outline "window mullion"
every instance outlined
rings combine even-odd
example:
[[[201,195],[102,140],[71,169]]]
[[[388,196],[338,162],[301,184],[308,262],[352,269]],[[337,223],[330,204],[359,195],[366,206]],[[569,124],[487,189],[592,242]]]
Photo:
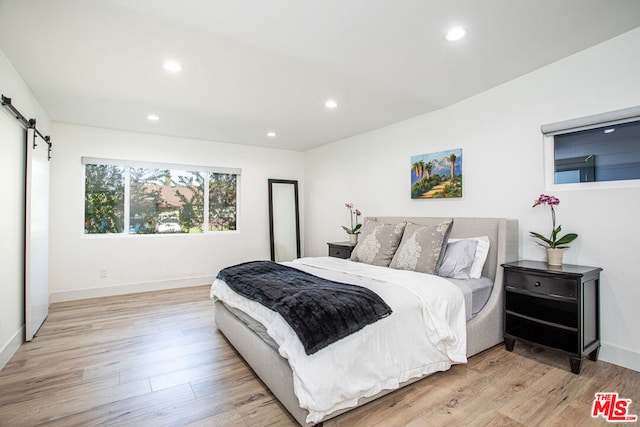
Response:
[[[210,216],[209,207],[209,197],[210,173],[206,173],[204,178],[204,190],[203,205],[204,203],[203,210],[204,213],[203,218],[204,223],[203,226],[203,232],[208,234],[209,230],[209,214]]]
[[[131,167],[127,166],[125,168],[125,177],[124,200],[124,234],[128,235],[130,231],[130,171]]]

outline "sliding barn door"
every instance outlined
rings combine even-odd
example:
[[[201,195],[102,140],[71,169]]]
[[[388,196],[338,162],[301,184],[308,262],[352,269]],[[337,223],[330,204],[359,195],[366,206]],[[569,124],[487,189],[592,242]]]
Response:
[[[27,129],[26,154],[26,185],[25,250],[25,318],[26,340],[31,341],[48,315],[49,296],[48,277],[49,193],[49,174],[48,143],[36,135],[33,129]]]

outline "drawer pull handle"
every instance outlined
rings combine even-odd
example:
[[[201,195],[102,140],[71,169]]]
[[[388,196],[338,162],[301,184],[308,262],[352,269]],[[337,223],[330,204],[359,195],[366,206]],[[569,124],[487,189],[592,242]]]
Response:
[[[536,287],[542,286],[540,285],[542,284],[538,281],[536,281],[534,285]]]

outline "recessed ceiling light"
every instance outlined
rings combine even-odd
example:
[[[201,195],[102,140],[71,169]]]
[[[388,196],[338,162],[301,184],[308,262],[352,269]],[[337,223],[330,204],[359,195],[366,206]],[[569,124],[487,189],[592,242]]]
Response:
[[[448,41],[456,41],[461,39],[466,35],[466,31],[464,28],[460,27],[455,27],[453,28],[452,28],[446,33],[445,38]]]
[[[154,114],[149,114],[147,117],[148,120],[151,121],[158,121],[160,119],[158,115]]]
[[[267,136],[272,138],[277,136],[277,134],[275,132],[271,131],[267,133]]]
[[[615,131],[615,128],[608,128],[604,130],[604,133],[607,134],[611,133]]]
[[[171,60],[164,62],[164,69],[170,72],[175,73],[180,72],[182,69],[181,65],[178,62]]]
[[[325,102],[325,107],[331,109],[332,109],[336,108],[338,104],[337,103],[335,100],[331,99],[330,99]]]

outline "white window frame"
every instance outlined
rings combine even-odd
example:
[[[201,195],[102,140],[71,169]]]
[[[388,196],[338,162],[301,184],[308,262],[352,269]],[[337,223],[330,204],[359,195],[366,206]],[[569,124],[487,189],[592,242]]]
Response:
[[[640,179],[612,181],[603,181],[557,184],[555,182],[555,141],[554,137],[558,135],[602,127],[613,126],[619,124],[640,121],[640,106],[639,106],[558,122],[542,125],[541,129],[543,136],[544,176],[546,191],[586,190],[603,189],[628,188],[640,187]]]
[[[169,163],[162,163],[127,160],[88,157],[82,156],[83,170],[83,179],[86,180],[86,174],[84,170],[87,164],[99,164],[120,166],[124,167],[124,218],[123,231],[119,233],[85,233],[83,227],[82,232],[84,237],[95,238],[135,236],[155,236],[183,236],[231,234],[238,233],[240,220],[240,196],[241,168],[204,166]],[[204,218],[202,233],[149,234],[129,233],[130,223],[130,168],[165,169],[203,172],[205,177],[204,184],[204,204],[203,208]],[[231,174],[236,175],[236,230],[214,231],[209,230],[209,181],[211,173]],[[85,208],[86,196],[85,192],[86,186],[83,181],[83,209]]]

